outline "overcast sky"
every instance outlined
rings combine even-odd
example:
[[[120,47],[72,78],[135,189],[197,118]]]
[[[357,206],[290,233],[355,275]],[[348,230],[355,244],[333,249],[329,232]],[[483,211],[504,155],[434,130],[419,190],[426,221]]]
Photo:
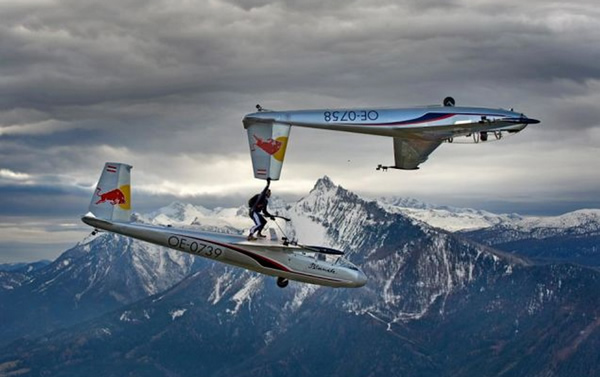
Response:
[[[439,103],[447,95],[455,97],[457,105],[512,108],[543,122],[501,142],[484,145],[443,144],[418,171],[375,172],[376,164],[393,164],[392,139],[296,128],[292,132],[281,180],[272,185],[276,195],[294,199],[306,194],[318,178],[327,175],[336,183],[365,196],[407,196],[442,205],[467,206],[495,211],[528,214],[557,214],[581,208],[600,208],[600,9],[596,1],[426,0],[189,1],[95,0],[0,0],[0,262],[52,258],[89,232],[79,221],[105,160],[133,164],[134,206],[140,211],[153,210],[176,199],[206,206],[239,206],[264,185],[253,177],[246,135],[240,119],[258,103],[270,109],[295,109],[364,106],[398,107]]]

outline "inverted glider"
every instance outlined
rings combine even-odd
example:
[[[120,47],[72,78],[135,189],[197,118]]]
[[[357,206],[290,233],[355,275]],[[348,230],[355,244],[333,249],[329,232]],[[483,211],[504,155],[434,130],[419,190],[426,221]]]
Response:
[[[306,283],[335,287],[362,287],[368,279],[360,269],[342,257],[343,252],[325,247],[301,245],[284,239],[277,239],[275,233],[271,239],[249,242],[245,236],[159,226],[131,222],[131,206],[130,173],[132,166],[120,163],[106,163],[91,201],[88,213],[82,217],[82,221],[98,230],[108,231],[170,248],[276,277],[278,286],[283,287],[288,286],[288,280],[294,280]]]
[[[457,138],[466,136],[469,142],[476,143],[502,139],[505,134],[514,134],[524,129],[528,125],[540,122],[512,110],[469,107],[454,107],[454,99],[447,97],[443,105],[396,109],[369,108],[280,111],[267,110],[257,105],[257,112],[246,115],[243,120],[243,127],[247,130],[255,178],[279,180],[290,131],[292,126],[393,137],[394,150],[394,164],[389,166],[378,165],[377,170],[390,168],[410,170],[417,169],[442,142],[454,142]]]

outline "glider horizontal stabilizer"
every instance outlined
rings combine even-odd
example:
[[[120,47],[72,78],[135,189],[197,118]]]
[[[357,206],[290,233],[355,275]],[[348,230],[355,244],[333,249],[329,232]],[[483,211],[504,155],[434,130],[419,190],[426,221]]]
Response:
[[[307,251],[312,252],[331,255],[344,255],[344,252],[339,250],[334,249],[320,246],[319,246],[298,245],[300,246]]]

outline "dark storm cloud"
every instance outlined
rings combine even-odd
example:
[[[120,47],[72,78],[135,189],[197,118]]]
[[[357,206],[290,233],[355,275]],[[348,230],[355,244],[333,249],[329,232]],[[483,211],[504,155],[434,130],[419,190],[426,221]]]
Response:
[[[73,139],[130,148],[135,151],[151,148],[222,153],[229,131],[239,126],[241,116],[258,100],[288,107],[320,106],[321,102],[314,103],[315,94],[328,99],[327,105],[426,103],[443,88],[455,90],[464,102],[487,105],[476,88],[485,87],[525,98],[559,79],[576,84],[584,94],[589,93],[588,82],[600,77],[598,40],[596,10],[592,3],[578,2],[577,6],[548,2],[522,3],[411,1],[399,2],[373,1],[296,2],[292,1],[214,2],[199,4],[184,2],[119,2],[67,1],[4,4],[0,30],[2,55],[8,57],[1,63],[0,125],[18,127],[46,121],[62,122],[68,128],[92,130],[93,134],[67,133],[62,129],[45,137],[47,145],[73,145]],[[591,101],[562,106],[562,111],[583,116],[582,127],[593,127],[596,112]],[[22,136],[19,142],[26,148],[43,148],[39,139]],[[557,84],[551,96],[570,95]],[[229,143],[236,153],[244,152],[245,145]],[[190,131],[207,135],[190,142]]]
[[[48,182],[42,185],[12,185],[0,184],[0,216],[17,216],[32,215],[39,216],[43,215],[52,216],[67,214],[75,215],[84,213],[89,203],[90,195],[83,189],[65,185],[53,185]]]
[[[353,86],[343,78],[350,73],[359,78],[367,73],[359,70],[378,67],[367,74],[378,83],[391,74],[400,79],[419,80],[423,77],[443,78],[447,74],[463,74],[499,77],[516,75],[542,77],[597,77],[598,70],[588,58],[597,56],[597,50],[576,44],[562,43],[568,36],[549,30],[546,25],[532,25],[517,12],[491,15],[465,7],[450,15],[440,11],[425,12],[401,5],[361,2],[352,4],[324,2],[322,6],[307,6],[304,12],[272,4],[261,12],[241,12],[220,3],[200,7],[177,9],[178,2],[164,7],[132,3],[95,3],[78,2],[67,7],[51,7],[34,12],[37,16],[7,20],[6,34],[13,58],[3,69],[21,73],[8,82],[8,96],[1,102],[8,107],[25,103],[45,109],[57,106],[147,101],[172,95],[211,94],[215,92],[250,93],[282,89],[282,84],[300,89],[329,87],[332,83]],[[524,49],[533,49],[533,53],[524,54]],[[394,70],[407,70],[404,75]],[[135,4],[135,10],[126,8]]]
[[[0,66],[4,76],[0,106],[8,111],[21,108],[36,110],[32,118],[39,121],[41,111],[49,119],[78,123],[94,120],[107,123],[106,128],[120,128],[113,123],[123,123],[131,133],[143,138],[141,123],[154,132],[160,124],[175,122],[174,129],[211,128],[216,123],[209,117],[201,126],[194,122],[206,115],[192,109],[191,98],[198,105],[212,108],[226,101],[230,110],[248,100],[248,95],[257,98],[287,91],[325,94],[333,97],[352,98],[358,86],[378,95],[374,102],[397,95],[399,86],[404,86],[411,95],[427,97],[418,87],[424,82],[460,82],[467,78],[506,86],[512,81],[544,81],[564,78],[580,82],[599,77],[598,49],[589,48],[590,39],[577,44],[578,35],[568,30],[554,30],[542,21],[536,21],[525,6],[505,6],[491,15],[489,6],[453,5],[456,11],[449,13],[437,1],[394,3],[358,2],[301,2],[259,2],[239,8],[215,1],[201,7],[179,2],[146,3],[142,2],[67,2],[37,7],[14,6],[5,13],[2,34],[8,60]],[[239,123],[240,112],[230,120]],[[149,133],[147,139],[163,136]],[[7,116],[6,124],[15,118]]]

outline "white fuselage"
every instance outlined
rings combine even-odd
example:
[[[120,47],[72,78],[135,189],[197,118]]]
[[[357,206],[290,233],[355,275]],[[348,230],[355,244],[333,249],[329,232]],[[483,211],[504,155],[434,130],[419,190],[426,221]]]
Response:
[[[357,133],[395,137],[407,137],[418,134],[420,138],[440,139],[470,134],[474,132],[499,131],[520,131],[528,125],[540,122],[516,112],[502,109],[463,107],[430,106],[400,109],[370,108],[309,110],[291,111],[261,111],[246,115],[243,121],[246,126],[262,122],[269,123],[273,122],[295,126]]]
[[[288,246],[281,244],[274,244],[269,241],[263,242],[247,242],[245,237],[234,235],[131,223],[114,222],[100,219],[86,215],[81,220],[94,228],[116,233],[188,253],[269,275],[302,282],[334,287],[360,287],[364,285],[367,279],[364,273],[350,262],[339,259],[334,262],[323,260],[319,260],[311,253],[299,246]]]

